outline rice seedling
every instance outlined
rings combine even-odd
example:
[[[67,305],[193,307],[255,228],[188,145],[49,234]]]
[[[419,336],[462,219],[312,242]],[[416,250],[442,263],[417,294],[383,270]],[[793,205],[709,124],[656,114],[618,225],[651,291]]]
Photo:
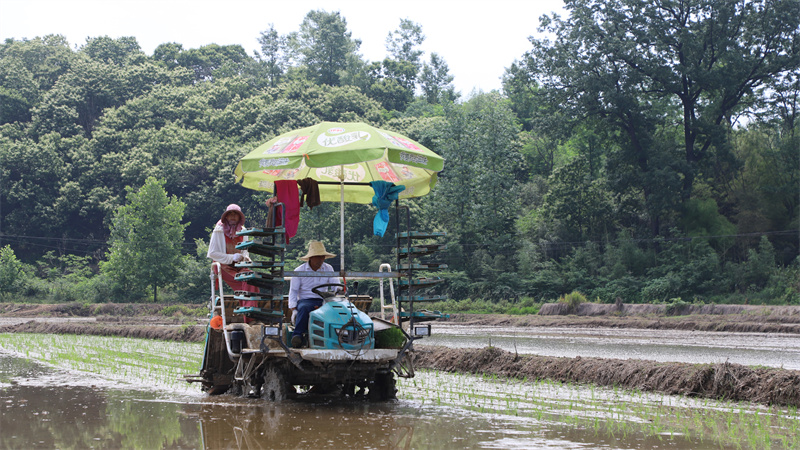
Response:
[[[0,349],[6,352],[19,354],[59,369],[86,373],[95,378],[105,379],[124,384],[128,387],[156,387],[165,388],[171,391],[186,391],[197,390],[196,386],[191,388],[179,378],[184,374],[197,372],[202,358],[202,344],[169,342],[143,339],[97,336],[14,333],[16,334],[0,334]]]
[[[680,442],[690,446],[692,442],[714,443],[714,445],[756,448],[796,448],[800,443],[797,408],[781,408],[733,402],[721,402],[637,391],[562,383],[549,380],[509,380],[493,377],[456,374],[423,370],[412,380],[400,379],[398,388],[400,398],[408,400],[436,399],[436,406],[453,407],[486,414],[497,414],[533,419],[545,427],[566,425],[617,439],[633,439],[650,438]]]

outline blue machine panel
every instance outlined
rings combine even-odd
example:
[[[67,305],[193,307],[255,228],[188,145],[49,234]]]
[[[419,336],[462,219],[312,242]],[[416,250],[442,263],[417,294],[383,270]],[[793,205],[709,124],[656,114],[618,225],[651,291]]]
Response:
[[[374,325],[368,315],[360,311],[350,301],[330,301],[318,309],[310,313],[308,337],[310,348],[325,349],[365,350],[374,348]]]

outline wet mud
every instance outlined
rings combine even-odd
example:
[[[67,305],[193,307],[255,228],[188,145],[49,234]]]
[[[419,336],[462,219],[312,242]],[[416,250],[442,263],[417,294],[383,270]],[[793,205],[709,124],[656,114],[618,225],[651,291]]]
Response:
[[[416,366],[450,372],[494,375],[522,379],[548,379],[566,382],[585,383],[688,396],[800,407],[800,371],[772,368],[760,368],[727,363],[707,364],[669,363],[644,360],[577,357],[573,358],[515,354],[491,346],[479,349],[459,349],[425,346],[417,350]],[[155,305],[36,305],[0,304],[0,319],[17,319],[4,326],[0,320],[0,333],[24,332],[29,333],[83,334],[193,342],[203,342],[205,335],[205,320],[183,316],[182,310],[197,309],[198,305],[186,305],[185,309]],[[506,327],[537,327],[544,326],[594,328],[598,327],[712,331],[800,333],[800,307],[754,307],[750,308],[722,308],[715,311],[676,317],[661,315],[648,310],[638,315],[632,308],[626,314],[598,315],[547,315],[525,316],[486,315],[453,315],[450,320],[465,325],[482,325]],[[70,318],[95,316],[95,321],[69,321]],[[171,315],[164,315],[165,311],[176,311]]]

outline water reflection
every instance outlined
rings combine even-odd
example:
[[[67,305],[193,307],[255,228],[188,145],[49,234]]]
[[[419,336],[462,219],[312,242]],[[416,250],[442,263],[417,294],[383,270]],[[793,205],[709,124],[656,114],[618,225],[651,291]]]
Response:
[[[403,401],[381,405],[360,403],[338,404],[315,402],[289,402],[277,405],[265,404],[259,401],[248,405],[204,405],[199,408],[204,448],[213,449],[334,448],[445,449],[486,448],[518,449],[639,448],[646,449],[671,448],[722,448],[718,444],[689,441],[674,441],[657,436],[645,437],[639,436],[615,437],[580,427],[537,421],[533,419],[492,414],[482,414],[455,408],[429,406]]]
[[[3,412],[0,416],[0,448],[9,449],[50,448],[134,448],[150,449],[169,448],[201,448],[197,422],[185,420],[181,413],[181,405],[161,402],[146,402],[122,393],[76,386],[46,387],[10,385],[0,389],[0,401],[3,405]]]
[[[260,401],[250,401],[245,404],[202,404],[198,410],[204,447],[210,449],[323,448],[411,448],[414,430],[411,420],[396,415],[392,406],[352,402],[335,404],[324,402],[288,402],[280,404],[271,404]]]

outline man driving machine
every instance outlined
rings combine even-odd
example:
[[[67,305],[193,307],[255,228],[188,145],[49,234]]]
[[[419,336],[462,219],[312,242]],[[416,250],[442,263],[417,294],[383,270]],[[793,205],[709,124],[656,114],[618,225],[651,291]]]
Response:
[[[294,331],[292,335],[291,344],[293,348],[300,348],[305,346],[310,312],[323,305],[323,298],[312,291],[316,287],[327,284],[339,284],[340,280],[334,276],[329,277],[291,277],[288,305],[292,312],[292,321],[295,325]],[[306,262],[294,270],[299,271],[330,272],[334,274],[333,267],[323,260],[337,256],[326,251],[324,244],[320,241],[313,240],[309,242],[307,255],[298,258]]]

